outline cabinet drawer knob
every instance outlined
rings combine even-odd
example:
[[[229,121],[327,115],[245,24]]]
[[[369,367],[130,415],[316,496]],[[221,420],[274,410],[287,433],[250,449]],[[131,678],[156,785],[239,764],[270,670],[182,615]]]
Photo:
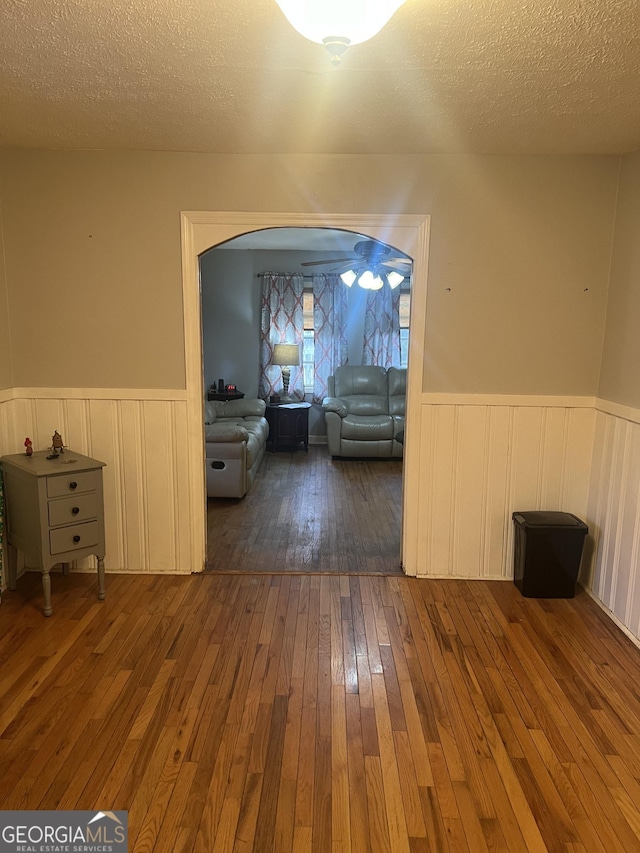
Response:
[[[72,480],[69,484],[69,488],[72,490],[76,489],[77,487],[77,482],[73,481]]]
[[[79,542],[81,538],[80,535],[74,535],[73,537],[73,541],[76,543],[78,543]]]
[[[73,515],[77,515],[80,511],[80,508],[76,506],[74,506],[71,511]]]

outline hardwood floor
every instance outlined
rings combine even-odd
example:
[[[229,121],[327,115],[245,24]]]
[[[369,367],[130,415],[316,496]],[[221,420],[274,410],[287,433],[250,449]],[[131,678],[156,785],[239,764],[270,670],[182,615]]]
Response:
[[[208,569],[214,571],[349,573],[402,574],[400,562],[400,539],[402,476],[402,459],[331,460],[325,446],[310,446],[309,452],[267,453],[250,492],[242,499],[208,499]]]
[[[179,853],[316,851],[320,853],[530,851],[640,851],[640,653],[583,592],[571,600],[524,600],[511,582],[435,581],[375,576],[208,574],[189,577],[108,575],[107,601],[97,602],[93,575],[55,576],[52,618],[41,616],[40,574],[25,575],[0,606],[0,808],[5,809],[128,809],[130,850]]]

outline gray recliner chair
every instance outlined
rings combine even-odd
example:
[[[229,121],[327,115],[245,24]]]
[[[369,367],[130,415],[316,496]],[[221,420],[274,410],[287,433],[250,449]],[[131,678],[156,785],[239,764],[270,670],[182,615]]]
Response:
[[[406,370],[398,368],[384,368],[376,366],[345,366],[337,369],[335,375],[328,378],[328,395],[323,402],[327,432],[328,449],[331,456],[362,457],[401,457],[403,453],[403,442],[406,390]]]
[[[265,417],[266,403],[259,399],[239,399],[225,402],[217,401],[205,403],[206,480],[208,497],[242,498],[250,489],[264,456],[270,428]]]

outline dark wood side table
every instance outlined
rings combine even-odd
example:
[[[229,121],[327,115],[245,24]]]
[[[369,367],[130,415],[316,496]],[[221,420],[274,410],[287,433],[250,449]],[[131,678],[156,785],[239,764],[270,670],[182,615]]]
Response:
[[[269,432],[268,447],[273,453],[284,449],[293,450],[303,443],[305,448],[308,452],[308,423],[310,403],[300,403],[296,404],[285,404],[277,405],[267,404],[265,416],[269,424]]]
[[[207,401],[224,401],[240,399],[244,398],[245,394],[240,392],[226,393],[220,393],[209,390],[207,393]]]

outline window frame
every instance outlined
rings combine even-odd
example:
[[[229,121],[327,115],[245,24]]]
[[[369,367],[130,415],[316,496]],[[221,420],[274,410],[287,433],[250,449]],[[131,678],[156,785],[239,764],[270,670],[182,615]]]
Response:
[[[305,394],[313,393],[315,382],[315,337],[314,314],[315,301],[314,299],[313,286],[304,286],[303,293],[303,337],[302,356],[303,378],[304,388]],[[310,377],[310,384],[306,381]]]
[[[411,293],[410,287],[402,290],[400,294],[399,315],[400,337],[400,367],[406,369],[408,364],[410,321]]]

